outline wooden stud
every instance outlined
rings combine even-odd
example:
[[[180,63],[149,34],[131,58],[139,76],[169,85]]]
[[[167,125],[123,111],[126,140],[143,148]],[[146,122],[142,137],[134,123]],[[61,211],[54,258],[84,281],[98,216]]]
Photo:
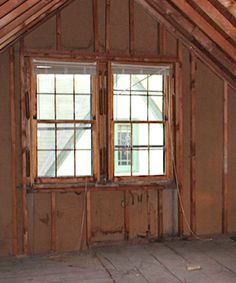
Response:
[[[17,180],[17,167],[16,169],[17,164],[16,143],[16,116],[15,103],[16,99],[15,82],[15,62],[14,47],[9,48],[9,81],[10,99],[10,103],[11,125],[11,164],[12,196],[12,251],[13,255],[17,255],[18,253],[18,246],[17,225],[17,190],[16,186]]]
[[[129,53],[131,56],[134,52],[134,39],[135,41],[134,34],[134,0],[129,0]]]
[[[224,100],[223,106],[224,104],[223,127],[223,171],[222,190],[222,233],[225,233],[224,234],[228,232],[228,102],[228,85],[226,81],[224,81],[224,95],[223,102]]]
[[[93,0],[93,19],[94,35],[94,50],[95,52],[99,52],[99,26],[98,9],[98,3],[97,1],[99,0]]]
[[[124,191],[124,199],[123,203],[124,211],[124,238],[125,240],[129,240],[129,228],[130,230],[129,223],[129,193],[126,189],[126,191]]]
[[[62,47],[62,28],[61,17],[61,13],[59,10],[56,15],[56,46],[57,50],[61,49]]]
[[[26,71],[25,70],[24,49],[24,43],[23,38],[20,42],[20,85],[21,107],[21,129],[22,157],[22,199],[23,221],[23,251],[25,255],[28,255],[29,251],[29,242],[28,221],[28,217],[27,196],[27,187],[26,166],[26,156],[27,138],[26,134],[27,130],[26,127],[25,106],[25,75]]]
[[[92,211],[91,196],[91,192],[89,191],[85,191],[86,197],[86,243],[87,247],[89,247],[91,242],[92,234]]]
[[[57,248],[56,247],[56,216],[57,213],[56,208],[56,194],[57,193],[53,192],[51,194],[51,248],[52,252],[56,252]]]
[[[160,239],[160,241],[163,237],[163,191],[161,188],[159,191],[158,189],[157,196],[157,200],[158,204],[157,202],[158,216],[158,239]]]
[[[178,203],[178,232],[180,237],[183,233],[183,214],[182,207],[179,201],[183,201],[183,192],[184,160],[184,124],[183,126],[184,120],[184,113],[183,96],[183,92],[182,77],[183,79],[182,66],[183,57],[182,50],[182,45],[178,39],[177,44],[177,49],[178,57],[180,62],[176,64],[175,73],[176,71],[175,83],[176,91],[175,89],[176,99],[176,164],[177,176],[179,191],[179,196]]]
[[[191,63],[191,90],[190,101],[191,105],[190,122],[190,153],[191,157],[190,168],[190,226],[194,234],[195,232],[196,234],[196,57],[194,53],[192,52],[190,57]]]
[[[167,32],[165,26],[163,24],[159,24],[159,54],[162,55],[166,55],[167,41]]]
[[[111,3],[110,0],[106,0],[105,21],[105,49],[108,54],[110,51],[110,7]]]

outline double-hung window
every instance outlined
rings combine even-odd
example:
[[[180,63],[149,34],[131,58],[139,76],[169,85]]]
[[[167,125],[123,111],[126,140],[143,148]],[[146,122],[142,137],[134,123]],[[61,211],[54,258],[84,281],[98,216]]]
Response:
[[[112,64],[113,82],[113,118],[114,140],[114,176],[161,176],[165,175],[166,169],[166,123],[165,119],[166,115],[166,107],[165,102],[166,98],[165,89],[165,76],[168,72],[168,68],[164,66],[163,67],[132,65],[128,65]]]
[[[86,63],[66,62],[34,60],[34,65],[36,80],[36,100],[37,108],[36,130],[37,134],[36,143],[36,167],[35,169],[37,178],[49,178],[53,179],[60,178],[70,178],[89,177],[93,175],[94,124],[94,91],[96,68],[96,63]]]

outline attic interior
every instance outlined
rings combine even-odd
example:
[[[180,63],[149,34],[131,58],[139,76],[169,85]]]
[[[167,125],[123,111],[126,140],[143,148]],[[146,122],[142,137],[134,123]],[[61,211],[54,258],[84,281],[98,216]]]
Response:
[[[235,148],[236,130],[236,80],[236,4],[234,0],[46,0],[0,0],[0,9],[0,131],[0,282],[151,282],[236,282],[236,205],[236,152]]]

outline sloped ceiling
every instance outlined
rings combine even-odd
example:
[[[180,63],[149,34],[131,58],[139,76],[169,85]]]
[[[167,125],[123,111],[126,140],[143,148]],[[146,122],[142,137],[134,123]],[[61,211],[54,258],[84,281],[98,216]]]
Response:
[[[163,23],[172,34],[183,41],[189,48],[195,50],[195,52],[205,60],[211,60],[218,70],[224,73],[231,82],[235,83],[236,67],[236,0],[134,0],[139,3],[160,22]],[[17,39],[24,33],[58,9],[74,0],[12,0],[8,1],[0,0],[0,50],[9,45]]]

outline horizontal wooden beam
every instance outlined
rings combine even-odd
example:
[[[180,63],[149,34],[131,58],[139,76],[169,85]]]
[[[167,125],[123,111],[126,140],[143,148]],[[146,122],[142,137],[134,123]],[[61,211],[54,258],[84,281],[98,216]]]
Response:
[[[0,6],[0,18],[1,18],[8,14],[13,10],[15,9],[20,5],[25,2],[27,1],[25,0],[16,0],[14,1],[7,1],[1,5]]]

